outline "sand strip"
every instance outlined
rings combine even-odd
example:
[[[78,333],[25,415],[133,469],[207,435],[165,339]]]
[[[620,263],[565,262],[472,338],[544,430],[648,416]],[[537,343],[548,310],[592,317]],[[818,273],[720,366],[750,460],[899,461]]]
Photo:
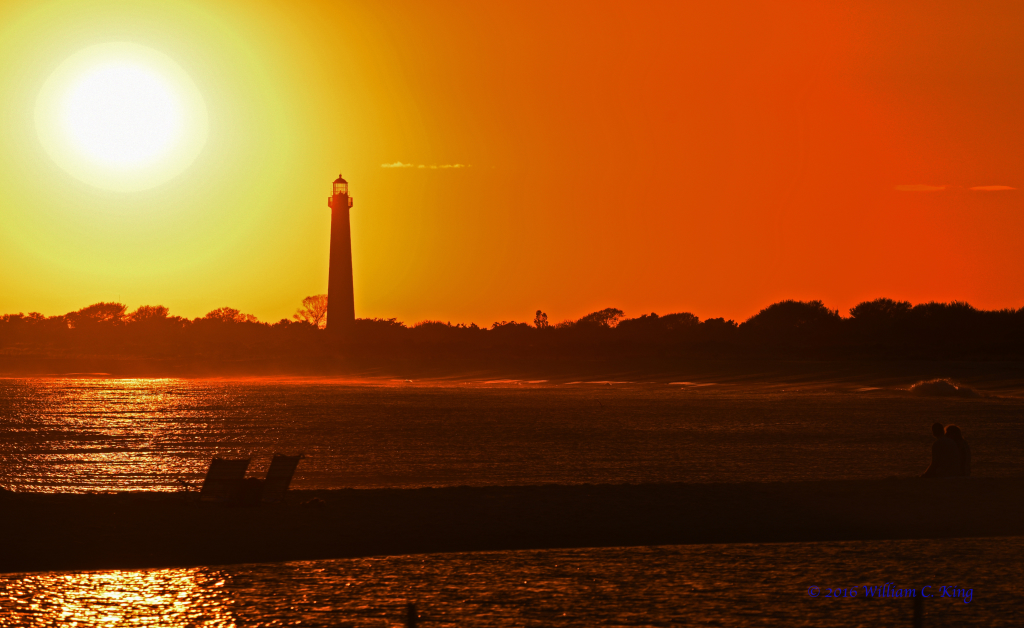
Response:
[[[3,493],[0,497],[0,572],[204,565],[437,552],[674,544],[1003,536],[1024,535],[1024,478],[969,478],[949,480],[909,479],[783,483],[617,485],[556,485],[525,487],[462,487],[431,489],[292,491],[283,504],[244,507],[197,503],[194,494],[142,493],[91,495]]]

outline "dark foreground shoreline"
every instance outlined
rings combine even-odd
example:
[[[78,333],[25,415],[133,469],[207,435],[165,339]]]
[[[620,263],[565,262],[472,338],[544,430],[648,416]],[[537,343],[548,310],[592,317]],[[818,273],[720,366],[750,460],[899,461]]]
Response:
[[[292,491],[284,503],[249,507],[197,503],[194,493],[45,494],[0,492],[0,572],[168,567],[443,552],[683,544],[976,537],[1024,535],[1024,478],[974,478],[931,480],[913,478],[865,481],[827,481],[788,483],[604,485]]]

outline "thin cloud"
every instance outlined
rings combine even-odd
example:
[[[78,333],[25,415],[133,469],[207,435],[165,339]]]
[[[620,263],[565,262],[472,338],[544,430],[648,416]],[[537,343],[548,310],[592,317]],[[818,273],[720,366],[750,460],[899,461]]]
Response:
[[[936,192],[950,189],[951,186],[945,185],[935,186],[937,185],[915,184],[909,184],[905,185],[896,185],[895,189],[899,191],[908,192]]]
[[[903,185],[896,185],[894,189],[904,192],[936,192],[958,190],[965,190],[963,186],[945,185],[909,184]],[[976,186],[965,189],[972,191],[991,192],[1002,191],[1011,191],[1017,189],[1012,187],[1003,185],[988,185],[984,186]]]
[[[457,169],[470,168],[473,166],[469,164],[462,164],[458,163],[454,164],[449,164],[433,165],[405,163],[398,161],[390,164],[381,164],[381,168],[406,168],[429,169]]]

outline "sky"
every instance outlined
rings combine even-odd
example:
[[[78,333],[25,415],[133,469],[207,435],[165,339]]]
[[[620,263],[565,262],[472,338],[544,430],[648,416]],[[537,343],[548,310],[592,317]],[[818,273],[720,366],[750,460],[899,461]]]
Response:
[[[844,313],[860,301],[886,296],[916,302],[962,300],[983,308],[1024,307],[1024,115],[1024,4],[1013,2],[646,2],[358,2],[5,0],[0,6],[0,300],[0,311],[62,314],[99,301],[168,306],[172,314],[194,317],[227,305],[272,322],[292,315],[305,296],[327,292],[331,181],[341,172],[351,185],[356,316],[460,322],[529,321],[540,308],[555,322],[616,306],[628,315],[680,312],[744,320],[774,301],[819,299]],[[48,87],[77,54],[108,44],[143,47],[178,69],[169,89],[201,94],[203,122],[183,142],[193,147],[157,186],[97,185],[56,156],[46,138],[55,119],[41,114]]]

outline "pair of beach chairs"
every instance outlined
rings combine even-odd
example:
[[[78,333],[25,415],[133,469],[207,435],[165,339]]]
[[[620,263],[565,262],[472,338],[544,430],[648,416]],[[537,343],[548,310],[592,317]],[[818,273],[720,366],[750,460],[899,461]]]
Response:
[[[288,456],[275,453],[265,479],[253,478],[246,478],[245,474],[251,459],[230,459],[217,457],[213,458],[200,491],[199,498],[200,502],[216,502],[249,505],[255,505],[261,502],[279,502],[283,499],[299,462],[305,455]]]

